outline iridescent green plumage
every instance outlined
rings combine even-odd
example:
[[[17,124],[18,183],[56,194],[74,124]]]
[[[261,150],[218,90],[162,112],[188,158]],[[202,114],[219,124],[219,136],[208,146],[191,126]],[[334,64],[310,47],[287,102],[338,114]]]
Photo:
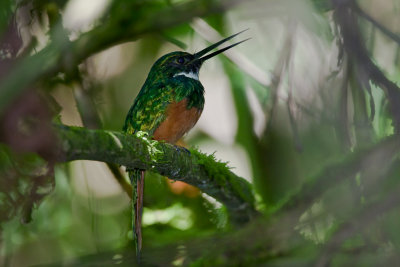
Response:
[[[159,140],[164,140],[168,142],[174,143],[184,134],[192,128],[199,118],[204,106],[204,89],[198,78],[199,71],[201,66],[204,61],[240,43],[234,44],[210,54],[205,55],[210,51],[238,34],[235,34],[216,43],[194,54],[183,52],[173,52],[163,56],[154,63],[146,80],[127,115],[123,129],[126,133],[133,134],[139,131],[144,131],[148,133],[150,137]],[[133,237],[136,243],[137,253],[138,259],[140,259],[141,243],[141,221],[143,201],[144,170],[133,169],[128,170],[132,185],[134,189],[132,198],[133,206]]]
[[[190,72],[198,74],[200,66],[196,64],[189,66],[179,66],[175,61],[182,58],[188,61],[193,60],[193,55],[183,52],[173,52],[161,57],[153,66],[144,85],[138,95],[133,105],[130,109],[125,120],[124,131],[132,134],[138,131],[147,131],[151,137],[157,128],[165,119],[168,106],[172,103],[181,101],[186,98],[188,102],[187,108],[189,109],[193,107],[202,110],[204,105],[204,89],[202,85],[198,80],[177,74],[186,72]]]

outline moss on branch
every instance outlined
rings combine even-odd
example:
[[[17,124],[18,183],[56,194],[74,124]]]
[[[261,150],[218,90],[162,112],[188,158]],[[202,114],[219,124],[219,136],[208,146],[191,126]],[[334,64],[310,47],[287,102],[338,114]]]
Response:
[[[118,164],[131,168],[138,168],[152,171],[176,180],[182,181],[197,187],[207,194],[215,198],[227,207],[231,221],[236,225],[248,222],[251,218],[257,215],[254,205],[254,198],[251,186],[247,181],[231,172],[225,163],[216,161],[212,155],[208,156],[194,150],[187,151],[183,148],[147,139],[144,135],[128,135],[122,132],[98,130],[90,130],[85,128],[60,125],[56,125],[55,128],[60,140],[58,160],[62,162],[76,160],[92,160]]]

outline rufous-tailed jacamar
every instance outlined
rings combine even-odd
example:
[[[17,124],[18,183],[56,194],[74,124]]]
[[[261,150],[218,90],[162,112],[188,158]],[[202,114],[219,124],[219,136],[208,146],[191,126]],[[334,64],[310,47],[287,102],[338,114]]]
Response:
[[[146,80],[127,115],[123,129],[126,133],[134,134],[138,131],[142,131],[147,132],[150,137],[156,140],[163,140],[169,143],[173,144],[177,141],[196,124],[202,112],[204,104],[204,89],[198,78],[200,69],[203,62],[247,40],[245,40],[231,45],[207,55],[208,52],[241,33],[239,32],[216,43],[194,54],[179,51],[166,54],[157,60],[152,67]],[[136,250],[139,259],[142,245],[141,223],[143,202],[144,170],[136,169],[128,170],[133,189],[133,221],[132,225],[133,229],[133,236],[136,243]]]

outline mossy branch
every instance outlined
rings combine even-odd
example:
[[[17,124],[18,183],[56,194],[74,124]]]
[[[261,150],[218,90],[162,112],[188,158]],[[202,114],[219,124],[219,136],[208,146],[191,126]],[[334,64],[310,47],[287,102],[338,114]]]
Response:
[[[254,198],[251,186],[247,181],[231,172],[225,163],[216,161],[212,155],[208,156],[201,153],[196,150],[190,150],[190,153],[183,148],[149,139],[144,135],[128,135],[122,132],[99,130],[90,130],[85,128],[60,125],[55,125],[55,129],[60,141],[58,161],[62,162],[76,160],[92,160],[118,164],[131,168],[138,168],[152,171],[176,180],[182,181],[197,187],[205,193],[213,197],[226,206],[232,223],[238,225],[248,222],[253,217],[257,215],[254,205]]]

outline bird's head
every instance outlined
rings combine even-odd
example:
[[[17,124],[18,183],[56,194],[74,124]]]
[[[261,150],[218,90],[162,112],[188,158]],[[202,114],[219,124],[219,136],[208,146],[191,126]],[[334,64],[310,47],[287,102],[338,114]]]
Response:
[[[156,61],[152,67],[150,73],[157,75],[163,75],[163,78],[170,78],[181,75],[197,80],[198,80],[199,71],[203,63],[207,60],[237,45],[249,39],[246,39],[221,49],[207,55],[206,54],[223,43],[231,39],[242,32],[239,32],[220,41],[196,53],[192,54],[186,52],[178,51],[169,53],[163,56]]]

